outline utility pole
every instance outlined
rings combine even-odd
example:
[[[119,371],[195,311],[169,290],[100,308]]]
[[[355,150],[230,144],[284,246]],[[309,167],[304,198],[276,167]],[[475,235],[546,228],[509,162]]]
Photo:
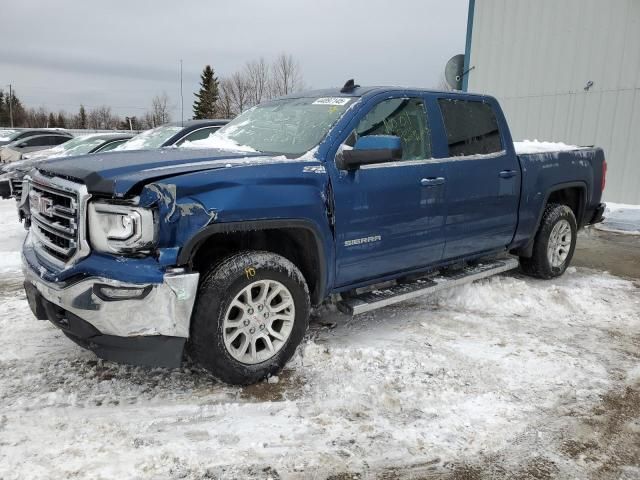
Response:
[[[9,84],[9,107],[10,121],[10,125],[12,129],[14,126],[13,118],[12,105],[12,86],[13,85]]]

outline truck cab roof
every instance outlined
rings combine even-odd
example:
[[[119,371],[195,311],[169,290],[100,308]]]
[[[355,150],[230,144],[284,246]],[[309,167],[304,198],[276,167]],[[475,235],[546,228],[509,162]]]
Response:
[[[436,94],[440,94],[450,96],[458,96],[468,98],[489,98],[487,95],[457,91],[443,91],[435,89],[429,89],[413,87],[399,86],[362,86],[356,85],[352,90],[345,91],[341,88],[316,89],[293,93],[278,99],[293,98],[333,97],[366,97],[375,95],[381,93],[406,92]]]

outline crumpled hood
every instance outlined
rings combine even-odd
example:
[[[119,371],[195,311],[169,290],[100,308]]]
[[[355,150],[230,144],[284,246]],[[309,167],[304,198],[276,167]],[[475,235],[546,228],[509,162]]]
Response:
[[[250,164],[286,160],[282,157],[270,157],[260,153],[250,153],[219,150],[198,150],[174,148],[165,148],[154,150],[126,151],[114,151],[104,153],[49,160],[37,167],[41,171],[84,183],[90,193],[104,194],[121,197],[138,184],[145,183],[158,179],[197,171],[224,168],[230,165],[242,163]]]

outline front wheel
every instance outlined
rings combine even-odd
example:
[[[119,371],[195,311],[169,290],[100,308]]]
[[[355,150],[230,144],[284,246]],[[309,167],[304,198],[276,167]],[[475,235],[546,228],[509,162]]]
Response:
[[[544,279],[557,277],[563,274],[571,262],[575,249],[577,237],[577,223],[573,212],[567,205],[549,204],[545,209],[539,228],[534,240],[533,255],[529,258],[520,257],[520,265],[523,272],[531,276]]]
[[[244,385],[254,383],[278,372],[292,356],[306,332],[310,308],[308,288],[303,276],[297,267],[284,257],[268,252],[246,251],[227,258],[204,274],[199,291],[192,319],[190,351],[195,361],[211,371],[214,376],[229,384]]]

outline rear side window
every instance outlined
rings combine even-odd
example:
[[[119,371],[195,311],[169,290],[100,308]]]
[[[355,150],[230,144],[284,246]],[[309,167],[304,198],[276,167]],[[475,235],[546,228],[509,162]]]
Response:
[[[63,143],[69,140],[69,138],[68,137],[53,135],[55,136],[49,136],[47,137],[47,141],[48,145],[50,145],[55,146]]]
[[[439,104],[442,114],[446,131],[449,153],[450,157],[493,153],[501,151],[502,147],[497,120],[493,110],[489,104],[477,101],[473,101],[450,99],[438,99]]]
[[[126,142],[126,138],[121,140],[112,141],[108,143],[107,143],[95,151],[97,152],[106,152],[112,150],[123,143]]]
[[[403,160],[431,159],[431,144],[430,133],[427,121],[426,112],[423,100],[418,98],[395,98],[382,101],[373,107],[363,118],[347,141],[347,145],[353,146],[358,138],[370,135],[392,135],[400,137],[403,149]]]
[[[216,131],[221,127],[217,126],[202,128],[194,131],[189,134],[182,139],[177,143],[178,147],[187,141],[192,141],[203,140],[209,137],[209,135]]]
[[[46,136],[34,136],[33,138],[29,138],[22,143],[21,146],[30,147],[49,146],[50,144],[48,141],[48,137]]]

